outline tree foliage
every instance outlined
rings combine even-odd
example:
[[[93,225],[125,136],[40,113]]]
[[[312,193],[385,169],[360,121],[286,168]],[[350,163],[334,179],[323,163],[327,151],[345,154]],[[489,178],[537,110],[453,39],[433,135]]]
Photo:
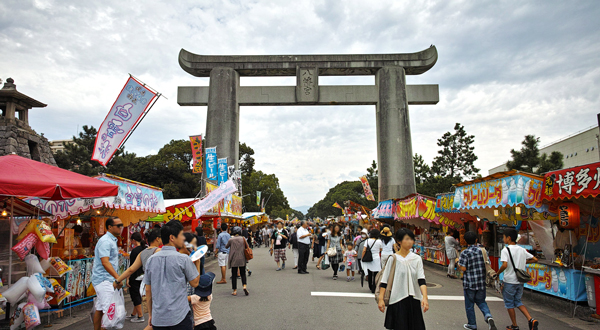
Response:
[[[464,128],[460,123],[456,123],[454,127],[454,133],[447,132],[438,140],[437,145],[442,148],[438,152],[439,155],[435,157],[432,165],[432,169],[435,174],[443,177],[450,178],[469,179],[475,176],[480,170],[475,167],[474,163],[478,158],[474,152],[474,135],[468,135]]]
[[[545,153],[541,155],[539,153],[539,138],[537,138],[533,135],[526,135],[523,141],[521,142],[522,146],[520,150],[511,149],[512,160],[508,160],[506,164],[509,170],[517,170],[526,172],[539,174],[563,168],[563,154],[557,151],[553,151],[549,156]]]

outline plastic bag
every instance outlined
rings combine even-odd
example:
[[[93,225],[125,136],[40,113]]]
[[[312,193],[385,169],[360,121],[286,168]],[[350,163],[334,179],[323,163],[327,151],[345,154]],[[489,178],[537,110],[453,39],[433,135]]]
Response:
[[[50,254],[50,247],[48,242],[42,242],[41,240],[37,240],[35,244],[36,251],[41,258],[44,259],[48,259],[48,258]]]
[[[27,266],[27,273],[29,277],[33,274],[37,273],[41,273],[43,274],[45,272],[40,264],[38,257],[36,255],[30,254],[24,258]]]
[[[118,289],[120,290],[115,290],[111,299],[108,309],[104,314],[102,318],[102,327],[107,329],[110,328],[119,329],[123,328],[126,312],[123,294],[123,289]]]
[[[58,282],[56,279],[51,278],[50,281],[53,287],[54,291],[54,296],[56,300],[58,305],[66,298],[71,295],[70,292],[66,291],[65,290]]]
[[[25,303],[20,303],[15,310],[14,310],[10,320],[10,328],[11,330],[15,330],[19,328],[24,319],[23,311],[23,307],[27,304]]]
[[[73,270],[72,269],[72,268],[67,265],[61,258],[57,257],[53,257],[49,259],[52,266],[52,271],[54,271],[58,276],[62,276],[66,273]]]
[[[43,272],[46,272],[51,266],[51,264],[49,260],[44,259],[40,261],[40,265],[43,270]]]
[[[23,308],[24,319],[26,328],[28,330],[37,326],[41,324],[41,320],[39,315],[39,311],[37,307],[32,303],[27,303]]]
[[[30,252],[35,243],[38,240],[37,236],[33,233],[31,233],[27,235],[11,248],[18,256],[21,260],[25,260],[24,259]]]
[[[20,298],[27,289],[27,283],[29,279],[29,277],[22,277],[7,290],[3,293],[4,298],[6,298],[8,302],[12,305],[16,304],[20,299]]]
[[[28,302],[32,303],[39,309],[37,310],[44,309],[49,309],[50,307],[45,297],[41,300],[38,300],[33,294],[29,293],[28,296]]]
[[[35,276],[30,276],[27,282],[27,286],[31,294],[33,294],[37,300],[41,300],[45,297],[46,291],[46,287],[40,282],[39,277],[34,275]]]

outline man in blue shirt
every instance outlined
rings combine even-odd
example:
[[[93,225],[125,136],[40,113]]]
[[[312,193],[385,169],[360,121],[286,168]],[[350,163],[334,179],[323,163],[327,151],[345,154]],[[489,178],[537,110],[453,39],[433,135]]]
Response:
[[[476,330],[477,328],[475,311],[474,306],[476,304],[484,315],[485,320],[490,330],[496,330],[495,322],[492,316],[489,308],[486,302],[486,269],[485,265],[488,260],[484,260],[482,249],[477,246],[477,234],[473,232],[468,232],[463,236],[469,247],[461,253],[458,264],[459,269],[464,272],[463,282],[465,305],[468,323],[463,326],[466,329]]]
[[[114,290],[113,283],[118,277],[117,268],[118,270],[118,254],[117,237],[121,235],[123,224],[120,218],[108,218],[105,223],[106,233],[99,240],[96,245],[92,274],[92,282],[97,296],[95,304],[96,311],[93,318],[95,330],[101,330],[101,321],[104,313],[108,310]]]
[[[228,228],[227,224],[223,223],[221,227],[222,232],[218,236],[215,248],[215,252],[218,259],[218,263],[221,269],[221,280],[216,284],[227,284],[226,277],[226,273],[229,250],[226,246],[230,238],[230,234],[226,232]]]

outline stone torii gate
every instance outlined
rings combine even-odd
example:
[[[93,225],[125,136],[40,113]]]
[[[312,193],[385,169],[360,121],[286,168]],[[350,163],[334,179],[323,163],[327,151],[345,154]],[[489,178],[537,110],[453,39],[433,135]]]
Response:
[[[179,55],[179,63],[183,70],[196,77],[210,77],[210,85],[206,87],[178,87],[178,104],[182,106],[208,106],[207,115],[206,143],[208,147],[216,146],[220,157],[228,157],[229,165],[234,164],[237,170],[239,163],[239,106],[323,105],[376,105],[376,112],[379,189],[379,200],[401,198],[416,192],[408,105],[437,104],[439,100],[439,85],[406,85],[405,75],[417,75],[428,71],[437,61],[437,49],[432,46],[420,52],[407,54],[336,55],[217,56],[207,56],[194,54],[182,49]],[[297,76],[297,86],[240,87],[240,76]],[[319,76],[343,76],[347,75],[375,75],[375,85],[357,86],[321,86],[318,82]]]

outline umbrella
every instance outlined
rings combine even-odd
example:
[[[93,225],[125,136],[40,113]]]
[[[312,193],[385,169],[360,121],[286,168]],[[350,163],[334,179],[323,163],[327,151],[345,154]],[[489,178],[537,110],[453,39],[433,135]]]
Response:
[[[118,195],[118,186],[95,179],[73,172],[15,155],[7,155],[0,157],[0,195],[37,197],[52,200],[62,200],[76,198],[91,198],[113,196]]]

